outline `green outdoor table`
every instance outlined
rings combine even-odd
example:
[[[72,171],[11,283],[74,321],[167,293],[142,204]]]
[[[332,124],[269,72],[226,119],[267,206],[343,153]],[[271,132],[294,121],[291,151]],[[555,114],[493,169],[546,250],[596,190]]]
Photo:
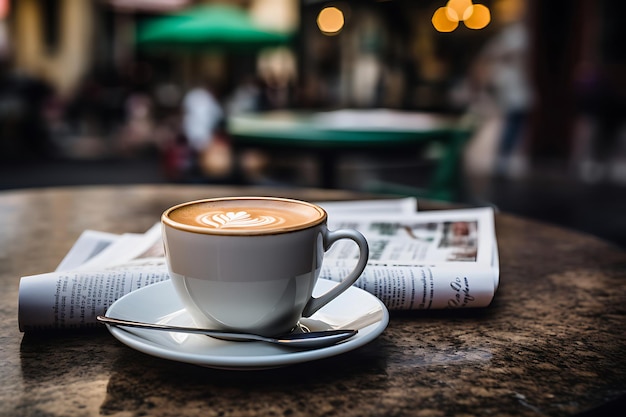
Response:
[[[470,135],[471,129],[464,125],[459,118],[435,114],[378,109],[374,110],[345,110],[322,112],[277,111],[239,115],[229,119],[227,129],[237,153],[246,148],[258,148],[278,152],[302,152],[315,155],[319,168],[320,186],[324,188],[337,188],[337,165],[343,156],[356,153],[372,155],[412,152],[430,145],[438,146],[438,156],[434,174],[428,188],[420,197],[444,200],[451,200],[459,192],[460,183],[462,150]]]

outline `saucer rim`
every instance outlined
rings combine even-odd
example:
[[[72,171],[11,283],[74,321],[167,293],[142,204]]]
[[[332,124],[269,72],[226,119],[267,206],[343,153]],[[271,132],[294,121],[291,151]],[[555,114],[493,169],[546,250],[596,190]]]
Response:
[[[323,313],[331,303],[341,302],[341,296],[355,296],[359,298],[366,298],[380,306],[382,316],[379,320],[360,329],[354,337],[336,345],[316,349],[304,350],[295,350],[277,346],[273,346],[277,353],[269,355],[230,356],[180,351],[143,337],[142,333],[151,330],[124,328],[106,325],[110,332],[116,339],[129,347],[152,356],[175,361],[193,364],[211,368],[234,370],[250,370],[274,368],[321,359],[345,353],[371,342],[383,332],[389,323],[389,313],[382,301],[370,293],[357,287],[352,286],[327,305],[321,308],[318,313]],[[119,299],[110,306],[105,315],[117,316],[116,310],[130,300],[136,303],[146,294],[153,292],[164,293],[167,286],[172,286],[171,281],[167,280],[137,290],[127,294]],[[322,291],[326,291],[336,285],[335,281],[320,279],[317,284]],[[248,342],[246,346],[251,346],[264,342]],[[176,296],[176,301],[180,302],[180,309],[184,308],[181,301]],[[124,319],[134,319],[124,315]],[[223,342],[227,343],[240,343],[238,342]],[[315,313],[311,318],[315,319]]]

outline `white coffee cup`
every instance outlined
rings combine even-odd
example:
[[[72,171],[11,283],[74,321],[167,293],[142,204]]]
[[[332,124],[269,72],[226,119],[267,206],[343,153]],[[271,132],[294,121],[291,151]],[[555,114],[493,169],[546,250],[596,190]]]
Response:
[[[327,214],[320,206],[297,200],[266,197],[228,197],[187,202],[170,208],[162,214],[163,239],[169,272],[176,291],[196,324],[202,327],[233,330],[268,335],[275,335],[292,330],[301,317],[309,317],[352,285],[362,273],[367,263],[369,250],[366,239],[358,231],[349,229],[329,231],[327,227]],[[312,293],[320,272],[325,251],[336,241],[345,238],[353,240],[359,246],[359,257],[356,267],[343,281],[321,296],[313,298]]]

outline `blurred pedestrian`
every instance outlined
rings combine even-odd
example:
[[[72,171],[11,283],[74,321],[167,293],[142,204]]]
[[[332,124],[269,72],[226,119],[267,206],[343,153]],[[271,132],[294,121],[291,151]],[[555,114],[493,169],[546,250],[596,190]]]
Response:
[[[222,177],[229,173],[232,165],[231,154],[224,130],[224,112],[209,83],[204,81],[202,84],[189,90],[182,99],[182,131],[193,156],[192,165],[196,174],[202,177]]]
[[[489,39],[472,64],[466,77],[458,88],[453,93],[453,100],[459,104],[467,105],[469,115],[482,122],[477,137],[489,139],[489,158],[482,152],[475,153],[481,161],[473,162],[482,168],[487,165],[488,170],[498,175],[519,176],[525,174],[527,162],[525,152],[525,135],[530,112],[533,104],[533,93],[528,70],[529,36],[524,17],[525,13],[523,3],[519,0],[501,0],[509,5],[498,14],[501,26],[495,36]],[[475,148],[479,151],[485,147],[482,143]]]
[[[125,121],[117,138],[116,143],[116,154],[125,157],[136,157],[144,154],[148,155],[152,153],[157,149],[157,145],[154,139],[154,131],[155,125],[153,115],[154,107],[152,98],[146,93],[139,91],[135,91],[128,96],[124,104],[125,114]]]
[[[228,98],[226,108],[229,116],[257,112],[261,109],[261,97],[262,93],[260,85],[260,81],[253,77],[247,77],[242,80]]]
[[[496,174],[518,174],[523,167],[519,165],[525,163],[520,158],[524,156],[518,155],[518,159],[514,159],[514,153],[523,142],[524,134],[532,102],[532,97],[527,64],[528,42],[529,44],[527,29],[522,21],[516,21],[504,27],[499,34],[487,47],[486,51],[492,66],[490,73],[491,82],[496,100],[503,114],[503,124],[496,163]]]

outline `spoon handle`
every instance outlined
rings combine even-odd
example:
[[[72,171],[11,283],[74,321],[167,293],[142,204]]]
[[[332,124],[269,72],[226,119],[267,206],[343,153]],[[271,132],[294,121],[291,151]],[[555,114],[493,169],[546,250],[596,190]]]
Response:
[[[217,330],[186,327],[141,322],[126,320],[103,316],[97,316],[98,321],[109,325],[131,327],[175,332],[207,335],[219,339],[234,341],[260,341],[295,347],[317,347],[325,345],[330,345],[353,336],[357,333],[357,330],[344,329],[312,332],[306,333],[295,333],[287,334],[275,337],[269,337],[253,334]]]
[[[118,326],[131,327],[166,331],[206,335],[214,337],[227,337],[244,341],[255,341],[262,340],[265,338],[259,335],[238,333],[216,330],[168,325],[153,323],[149,323],[133,321],[115,318],[103,316],[97,316],[98,321],[106,324]]]

